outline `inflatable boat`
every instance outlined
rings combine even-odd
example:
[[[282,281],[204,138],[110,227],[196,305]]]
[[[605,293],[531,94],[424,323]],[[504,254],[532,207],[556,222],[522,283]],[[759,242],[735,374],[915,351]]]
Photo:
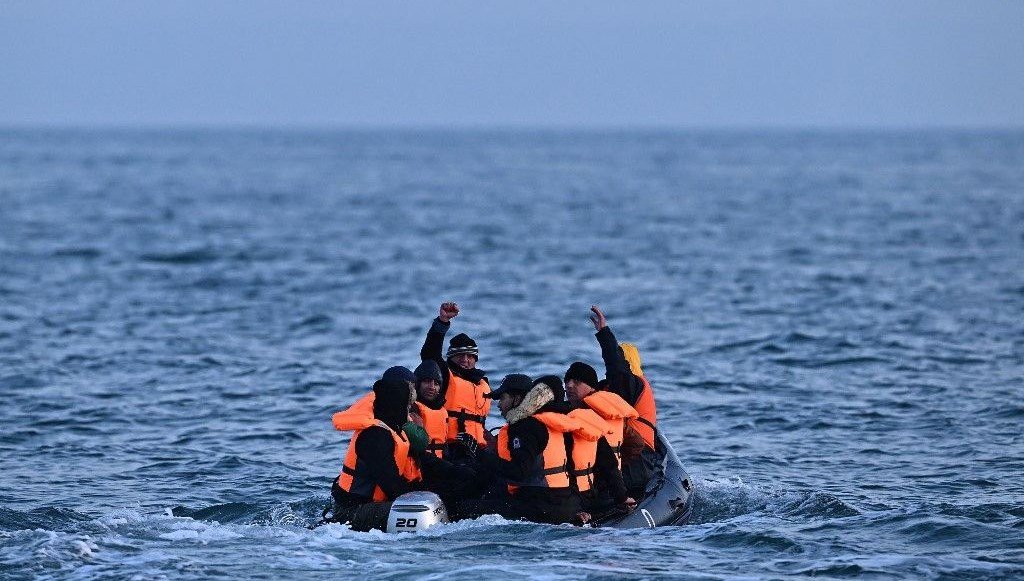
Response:
[[[657,447],[649,462],[652,474],[647,483],[642,498],[638,499],[637,507],[630,511],[619,510],[594,516],[591,526],[628,529],[635,528],[652,528],[685,524],[691,516],[694,492],[692,482],[669,443],[658,432]],[[418,532],[449,521],[447,508],[437,495],[431,492],[417,491],[402,495],[393,502],[387,520],[387,532]]]

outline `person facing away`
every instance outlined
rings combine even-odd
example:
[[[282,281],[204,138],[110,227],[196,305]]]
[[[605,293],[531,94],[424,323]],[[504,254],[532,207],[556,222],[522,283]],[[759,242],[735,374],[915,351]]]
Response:
[[[596,372],[592,367],[582,362],[574,362],[567,371],[565,377],[567,389],[571,392],[580,382],[588,388],[595,388],[600,392],[608,392],[617,395],[636,411],[636,417],[625,417],[623,438],[619,447],[622,471],[628,489],[635,493],[641,492],[656,465],[656,407],[652,389],[644,376],[634,374],[623,349],[618,345],[602,311],[596,306],[591,306],[592,320],[606,369],[606,379],[598,383]],[[636,358],[639,369],[639,355],[633,344],[623,344],[629,346],[631,352]]]
[[[372,528],[383,528],[391,502],[399,496],[416,488],[422,478],[419,467],[412,457],[409,439],[402,429],[409,419],[410,390],[407,382],[394,379],[381,379],[374,383],[371,413],[367,414],[366,406],[352,407],[331,417],[336,429],[354,432],[344,458],[343,467],[331,490],[334,505],[330,522],[351,522],[354,530],[368,530]]]
[[[574,389],[566,390],[558,376],[546,376],[537,380],[552,387],[556,400],[567,400],[567,416],[579,423],[581,427],[572,433],[567,442],[573,478],[572,485],[581,498],[583,510],[591,514],[604,513],[615,507],[629,511],[635,506],[636,501],[628,495],[623,479],[620,462],[616,452],[622,436],[622,415],[633,410],[623,402],[618,406],[606,405],[603,396],[599,395],[590,401],[600,400],[597,406],[604,414],[587,405],[578,395],[585,385],[580,379],[573,382]],[[612,398],[618,398],[613,394],[605,393]]]
[[[508,422],[499,432],[494,450],[480,453],[481,462],[505,480],[504,494],[459,504],[455,512],[457,518],[470,518],[486,514],[497,514],[512,520],[526,520],[551,524],[570,523],[581,524],[590,518],[581,511],[580,499],[570,484],[570,467],[565,435],[581,428],[578,422],[559,412],[551,404],[555,396],[550,386],[543,383],[534,384],[527,375],[511,374],[504,378],[498,389],[489,393],[488,397],[498,399],[499,409]]]
[[[448,413],[447,441],[457,440],[459,433],[467,433],[481,446],[486,447],[485,424],[492,400],[487,398],[490,389],[485,372],[476,367],[479,354],[477,343],[466,334],[459,334],[451,339],[446,355],[442,357],[442,346],[452,318],[457,317],[460,311],[457,303],[447,302],[440,305],[439,314],[428,331],[421,350],[421,360],[436,362],[441,372],[440,396]]]
[[[383,527],[391,501],[408,490],[427,490],[437,493],[447,502],[457,502],[478,492],[477,475],[472,466],[456,465],[442,459],[430,446],[432,440],[427,430],[415,421],[421,414],[427,418],[425,424],[444,434],[444,421],[430,415],[445,412],[428,409],[413,398],[414,373],[403,367],[392,367],[385,372],[372,391],[347,409],[332,416],[334,428],[343,431],[355,430],[347,452],[342,472],[331,487],[335,513],[330,522],[351,522],[353,530],[366,530]],[[387,427],[397,436],[390,445],[384,434],[383,427]],[[394,466],[406,483],[394,479]],[[371,489],[370,483],[378,480],[382,481]]]

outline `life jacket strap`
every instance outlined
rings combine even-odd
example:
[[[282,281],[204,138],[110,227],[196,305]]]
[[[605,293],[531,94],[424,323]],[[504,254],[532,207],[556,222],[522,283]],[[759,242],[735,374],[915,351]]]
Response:
[[[464,411],[460,410],[458,411],[448,411],[449,415],[457,418],[464,421],[472,421],[477,423],[484,424],[486,416],[471,414]]]
[[[486,420],[486,416],[471,414],[463,410],[451,411],[448,412],[449,417],[456,417],[458,429],[461,433],[465,431],[466,422],[474,422],[478,423],[482,426],[484,426]]]
[[[648,426],[653,430],[657,430],[656,426],[651,422],[645,418],[637,416],[639,417],[633,419],[640,422]]]
[[[551,468],[545,469],[542,471],[542,475],[546,476],[560,474],[569,472],[567,463],[563,465]]]
[[[356,470],[346,465],[343,465],[341,469],[342,473],[355,477],[357,474]]]

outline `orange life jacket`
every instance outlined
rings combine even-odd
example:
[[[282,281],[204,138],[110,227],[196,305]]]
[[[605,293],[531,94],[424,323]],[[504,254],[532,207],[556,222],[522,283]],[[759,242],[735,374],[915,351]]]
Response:
[[[438,457],[442,457],[447,439],[447,412],[443,409],[435,410],[418,401],[415,403],[419,415],[423,420],[423,427],[427,434],[429,439],[426,450],[433,453]],[[371,391],[358,400],[343,412],[339,412],[335,415],[358,412],[364,416],[372,417],[373,402],[375,401],[375,394]],[[341,431],[347,428],[339,428],[336,422],[335,427]]]
[[[394,441],[394,453],[395,461],[401,476],[411,483],[422,479],[421,471],[409,454],[409,442],[403,433],[392,430],[389,426],[373,417],[371,404],[371,412],[367,414],[365,408],[347,410],[333,415],[332,422],[336,429],[344,431],[355,431],[349,444],[341,472],[337,480],[339,487],[346,492],[370,497],[376,502],[388,500],[385,494],[361,469],[356,452],[356,442],[364,430],[372,426],[379,426],[388,430]]]
[[[423,427],[429,438],[426,450],[432,453],[438,457],[442,457],[446,447],[447,437],[447,428],[448,412],[444,409],[435,410],[418,401],[415,404],[419,415],[423,421]]]
[[[548,412],[544,412],[532,415],[548,429],[548,443],[531,471],[523,481],[508,484],[509,494],[515,494],[520,486],[555,488],[569,488],[570,482],[568,459],[563,434],[581,429],[579,422],[563,414]],[[508,424],[499,431],[496,445],[499,458],[507,461],[511,461],[511,450],[509,446]]]
[[[568,417],[575,420],[580,424],[580,428],[572,432],[573,443],[571,456],[572,464],[572,475],[575,480],[575,486],[578,492],[583,493],[590,491],[593,486],[598,443],[601,438],[609,435],[611,430],[607,422],[594,411],[590,409],[576,409],[568,413]]]
[[[620,470],[621,468],[621,448],[624,435],[625,420],[638,417],[637,411],[618,395],[608,391],[595,391],[583,399],[583,403],[603,418],[608,424],[610,432],[606,437],[617,459]]]
[[[643,383],[644,387],[637,400],[636,404],[633,406],[638,413],[638,417],[627,420],[632,428],[640,434],[648,448],[655,450],[656,428],[656,406],[651,386],[644,376],[639,376]]]
[[[456,376],[449,369],[448,376],[448,382],[444,407],[448,413],[448,420],[447,441],[455,440],[459,432],[466,432],[474,438],[480,446],[486,446],[484,435],[486,418],[490,410],[492,400],[483,396],[491,391],[487,379],[482,379],[479,383],[475,384]]]

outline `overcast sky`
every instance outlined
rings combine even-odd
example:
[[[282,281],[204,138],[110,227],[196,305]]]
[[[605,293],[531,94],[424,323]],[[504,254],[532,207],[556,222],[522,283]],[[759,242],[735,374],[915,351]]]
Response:
[[[442,126],[891,127],[953,126],[1024,127],[1024,0],[862,0],[556,1],[309,1],[0,0],[0,125],[88,125]]]

